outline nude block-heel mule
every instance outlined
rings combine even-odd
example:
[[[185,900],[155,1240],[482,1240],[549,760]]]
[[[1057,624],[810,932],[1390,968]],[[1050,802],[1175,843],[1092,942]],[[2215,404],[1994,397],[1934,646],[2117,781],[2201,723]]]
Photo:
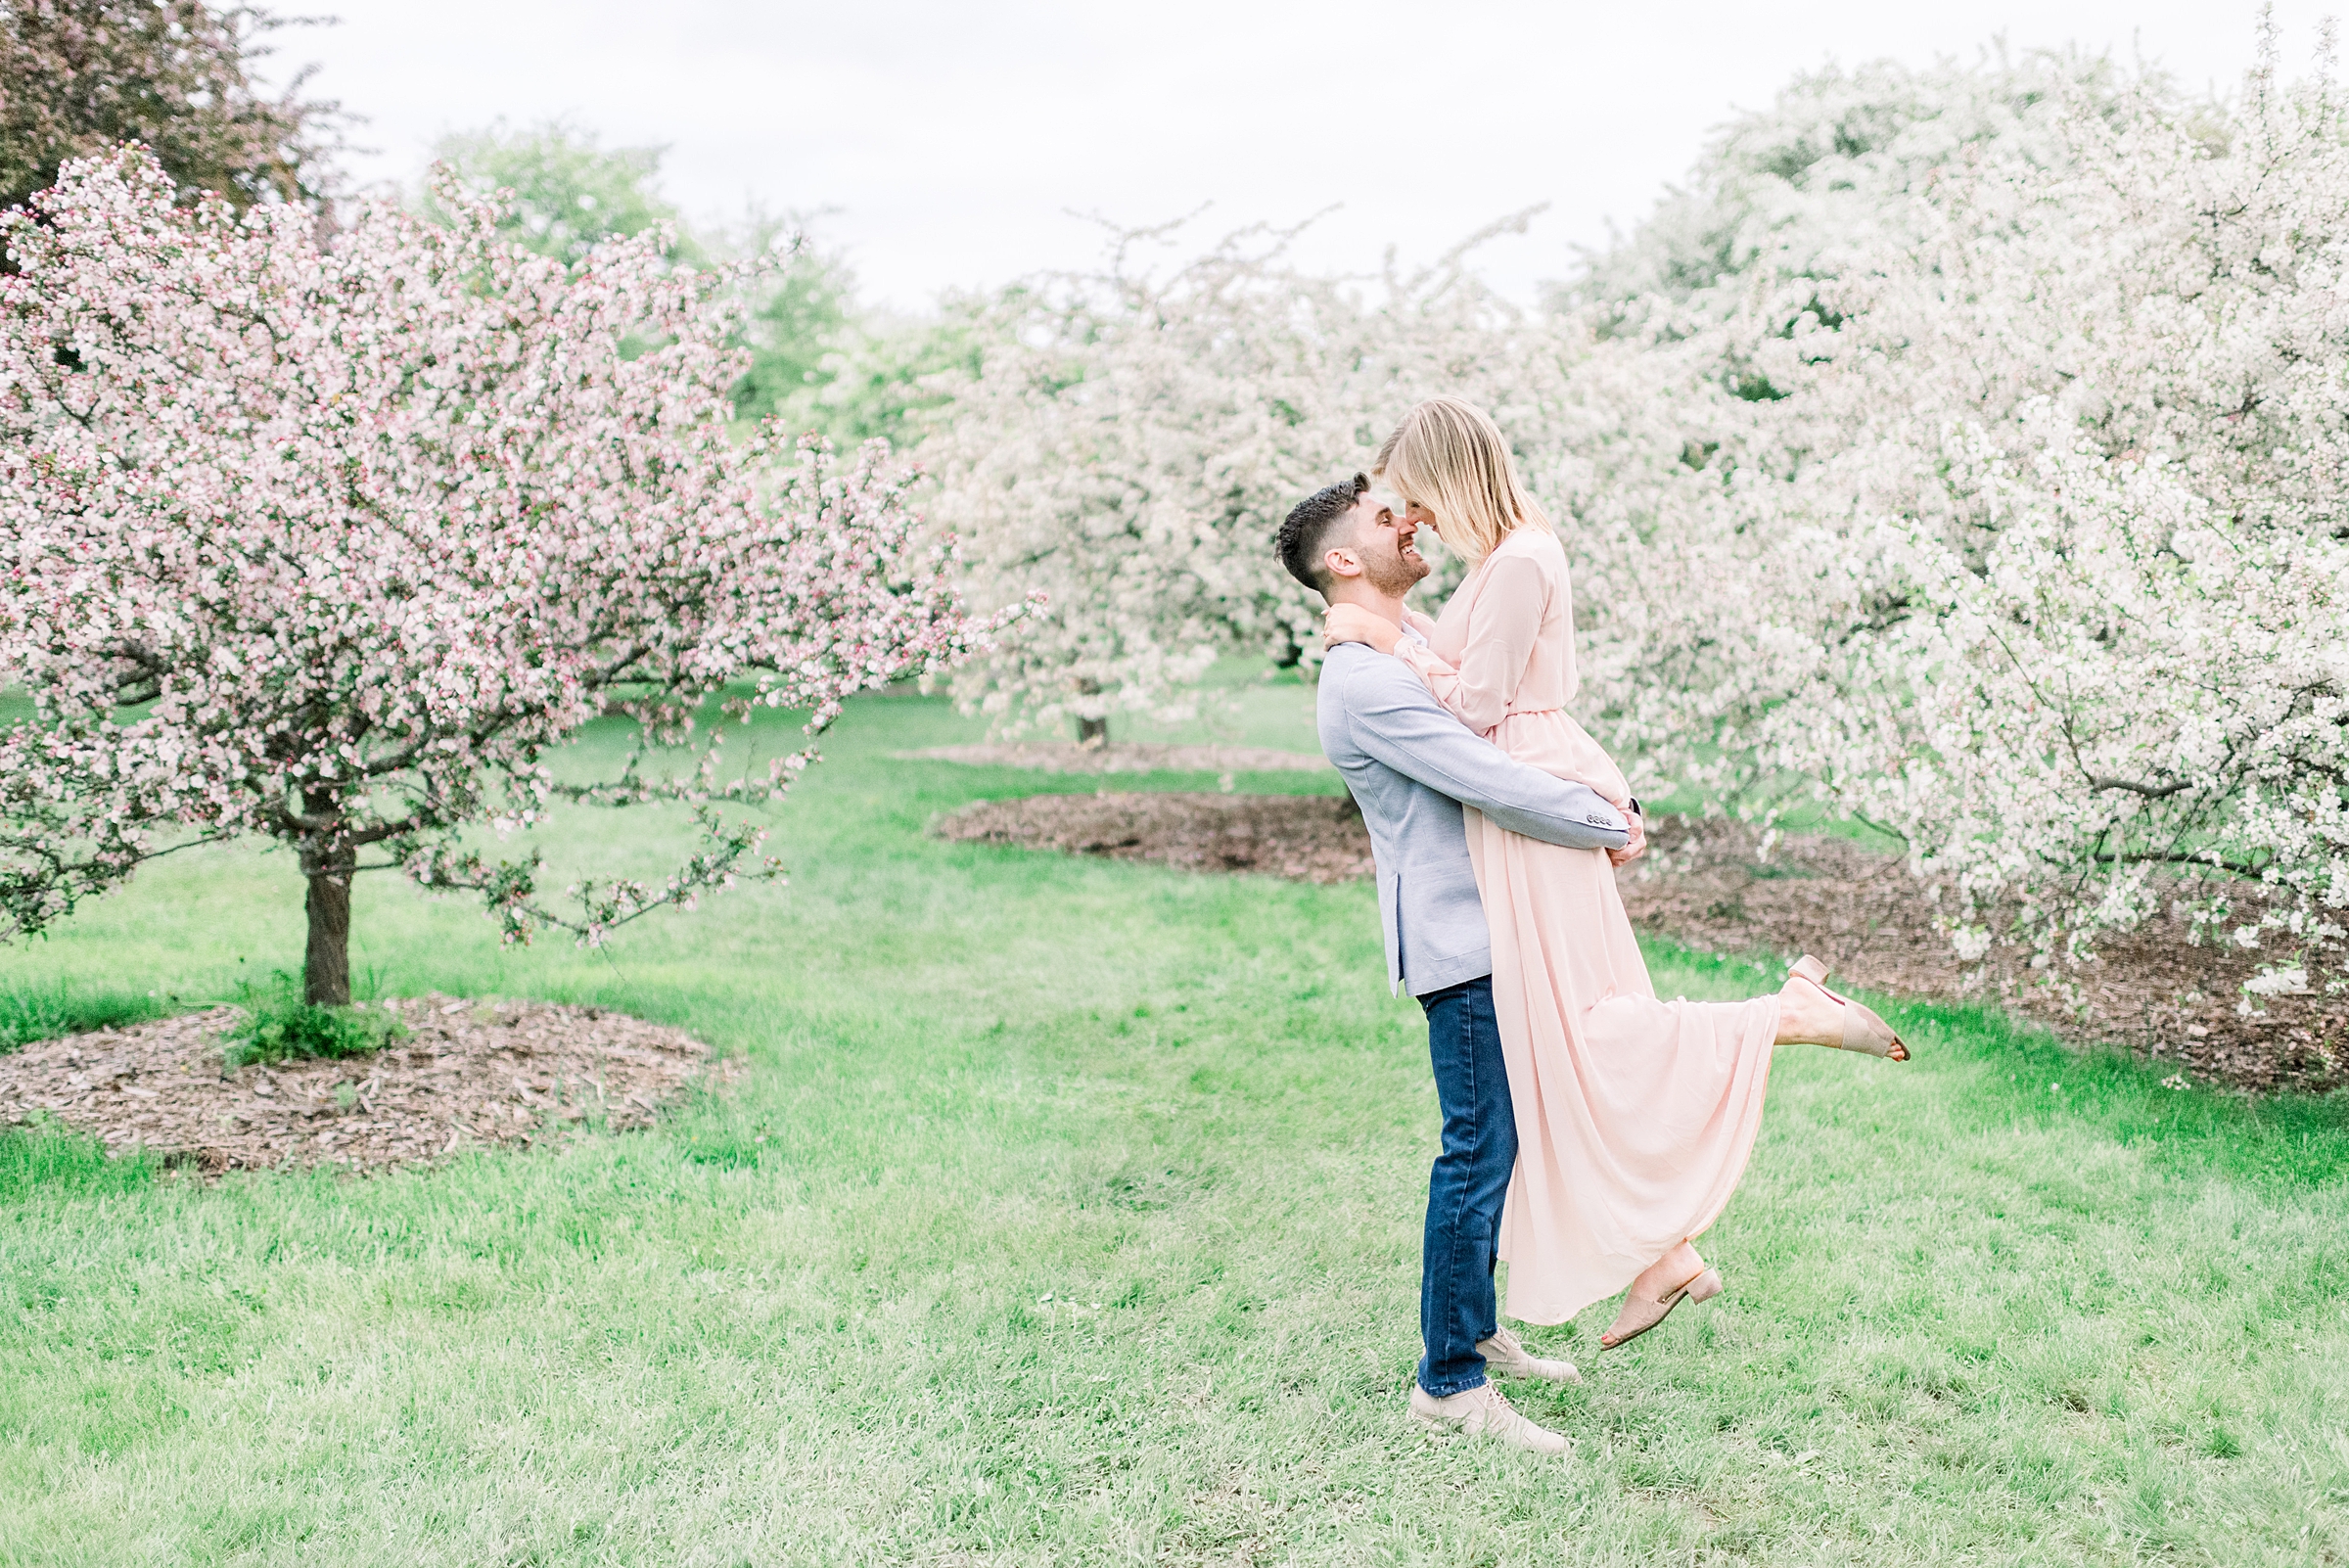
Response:
[[[1701,1303],[1721,1294],[1726,1286],[1718,1269],[1708,1267],[1693,1279],[1660,1300],[1650,1301],[1628,1294],[1615,1324],[1599,1341],[1602,1351],[1618,1348],[1660,1324],[1683,1299]]]
[[[1825,984],[1828,974],[1825,964],[1815,956],[1805,954],[1788,973],[1807,982],[1843,1006],[1842,1038],[1831,1047],[1865,1053],[1885,1059],[1906,1060],[1912,1054],[1890,1025],[1871,1009],[1829,989]],[[1899,1058],[1892,1055],[1896,1047],[1903,1053]]]

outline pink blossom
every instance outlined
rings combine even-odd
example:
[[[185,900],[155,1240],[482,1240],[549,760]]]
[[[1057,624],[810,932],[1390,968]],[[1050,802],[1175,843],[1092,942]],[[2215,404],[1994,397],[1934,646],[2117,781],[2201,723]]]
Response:
[[[515,940],[546,920],[530,861],[489,866],[459,843],[465,826],[531,827],[555,802],[686,802],[710,843],[665,882],[578,889],[580,938],[741,875],[762,833],[719,812],[778,797],[851,694],[952,663],[980,636],[948,586],[951,540],[928,542],[880,442],[844,464],[824,446],[731,435],[729,395],[747,357],[730,347],[721,278],[669,265],[660,236],[606,242],[570,269],[497,240],[494,208],[442,181],[445,228],[378,205],[326,244],[298,208],[173,208],[171,182],[142,148],[68,165],[58,186],[0,223],[19,271],[0,280],[0,671],[31,692],[35,715],[0,735],[0,936],[39,931],[170,849],[254,833],[294,847],[312,888],[312,996],[321,993],[320,925],[355,871],[399,866],[428,884],[480,890]],[[808,712],[809,749],[753,771],[721,769],[722,732],[760,705]],[[640,741],[615,779],[559,784],[544,758],[592,718],[630,716]],[[689,769],[656,771],[659,747],[691,746]]]

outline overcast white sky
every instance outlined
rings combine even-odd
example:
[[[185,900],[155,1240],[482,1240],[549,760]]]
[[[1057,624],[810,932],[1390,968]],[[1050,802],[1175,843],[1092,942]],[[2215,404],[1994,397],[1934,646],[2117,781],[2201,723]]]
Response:
[[[1638,218],[1732,111],[1764,105],[1795,72],[1832,61],[1969,59],[2000,34],[2015,49],[2070,42],[2161,63],[2191,86],[2232,90],[2255,53],[2254,0],[2016,0],[1615,3],[1452,0],[1445,6],[1306,0],[1192,0],[1145,5],[1078,0],[838,0],[825,4],[664,0],[320,0],[343,24],[282,35],[284,63],[318,62],[316,90],[363,115],[364,176],[411,179],[444,130],[566,115],[613,145],[665,144],[665,188],[693,215],[830,208],[819,232],[849,252],[870,299],[917,308],[944,287],[984,285],[1098,258],[1101,231],[1072,211],[1140,225],[1214,204],[1196,225],[1203,241],[1252,220],[1295,221],[1334,205],[1306,249],[1317,265],[1368,271],[1390,242],[1425,259],[1495,217],[1546,202],[1531,232],[1484,251],[1485,273],[1514,294],[1569,269],[1572,250]],[[2305,69],[2326,2],[2280,0],[2288,67]]]

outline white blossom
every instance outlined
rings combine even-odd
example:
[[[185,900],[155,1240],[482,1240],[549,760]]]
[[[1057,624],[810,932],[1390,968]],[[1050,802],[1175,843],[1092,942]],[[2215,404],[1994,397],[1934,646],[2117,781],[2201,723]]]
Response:
[[[1904,840],[1926,898],[1970,961],[2000,933],[2028,937],[2051,978],[2096,939],[2175,899],[2203,934],[2231,931],[2338,986],[2349,863],[2349,123],[2329,80],[2283,85],[2267,64],[2233,103],[2201,106],[2092,61],[2045,56],[1967,69],[1822,72],[1722,137],[1696,188],[1546,312],[1512,310],[1454,262],[1408,278],[1327,279],[1291,266],[1275,237],[1239,238],[1162,277],[1130,261],[1151,236],[1133,236],[1106,273],[1013,290],[973,314],[974,367],[922,449],[943,482],[938,514],[965,538],[968,592],[989,607],[1044,589],[1053,605],[962,672],[957,694],[1008,721],[1180,710],[1209,660],[1237,648],[1312,664],[1319,604],[1280,573],[1268,540],[1290,504],[1359,467],[1417,396],[1452,392],[1491,409],[1565,536],[1575,576],[1584,719],[1619,755],[1643,796],[1681,785],[1764,815],[1808,796]]]

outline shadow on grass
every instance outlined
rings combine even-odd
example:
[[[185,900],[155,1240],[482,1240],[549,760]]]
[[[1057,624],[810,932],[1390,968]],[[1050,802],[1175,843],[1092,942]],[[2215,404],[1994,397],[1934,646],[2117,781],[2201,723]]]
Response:
[[[1900,1000],[1864,992],[1913,1043],[1921,1066],[1967,1062],[1980,1070],[1977,1082],[1948,1112],[1977,1127],[2041,1126],[2056,1121],[2096,1130],[2117,1144],[2140,1149],[2158,1167],[2182,1176],[2222,1175],[2264,1187],[2307,1190],[2349,1177],[2349,1094],[2258,1096],[2185,1080],[2174,1064],[2146,1060],[2117,1046],[2075,1049],[2038,1026],[2019,1022],[1994,1007]],[[1724,994],[1748,993],[1774,984],[1777,966],[1699,952],[1650,939],[1642,945],[1665,964],[1722,982]]]
[[[0,991],[0,1053],[56,1037],[143,1022],[161,1017],[170,1009],[162,997],[125,991],[77,992],[59,985],[51,988]]]
[[[67,1132],[53,1126],[36,1126],[24,1129],[0,1130],[0,1205],[22,1202],[39,1188],[46,1195],[114,1195],[134,1191],[152,1184],[158,1168],[154,1157],[142,1151],[111,1159],[96,1136]]]

